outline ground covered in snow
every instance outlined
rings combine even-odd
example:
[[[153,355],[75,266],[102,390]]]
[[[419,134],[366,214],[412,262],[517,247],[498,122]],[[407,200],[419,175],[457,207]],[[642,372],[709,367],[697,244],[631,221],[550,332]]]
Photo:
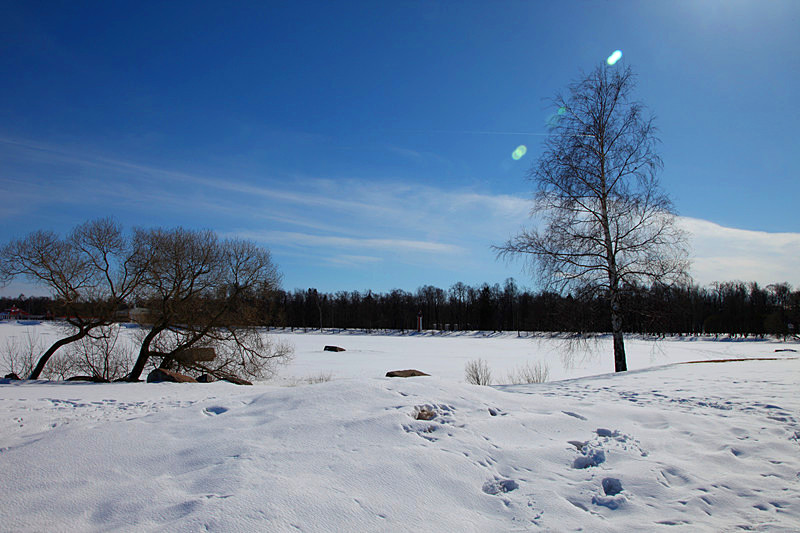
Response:
[[[0,381],[0,530],[7,531],[530,531],[797,531],[800,527],[800,361],[794,345],[762,342],[663,341],[656,350],[643,340],[630,342],[632,372],[581,377],[541,384],[482,387],[463,384],[463,361],[483,356],[499,374],[525,360],[547,360],[554,379],[583,375],[610,364],[601,354],[564,357],[562,343],[475,335],[451,336],[285,335],[297,345],[297,356],[277,382],[244,387],[227,384],[103,384]],[[387,370],[411,367],[430,372],[433,377],[401,379],[379,377]],[[285,387],[290,378],[332,372],[330,382]],[[738,362],[678,364],[674,360],[738,358],[766,358]],[[348,352],[321,352],[324,344],[341,344]]]

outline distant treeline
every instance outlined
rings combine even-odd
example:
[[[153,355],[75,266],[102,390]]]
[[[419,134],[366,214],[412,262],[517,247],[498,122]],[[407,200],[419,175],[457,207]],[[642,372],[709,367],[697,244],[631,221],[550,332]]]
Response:
[[[422,286],[414,293],[396,289],[387,293],[353,292],[320,293],[316,289],[280,291],[272,295],[269,307],[273,325],[311,328],[416,329],[417,315],[421,312],[423,329],[454,330],[577,332],[608,332],[611,328],[608,306],[601,295],[581,298],[544,291],[534,292],[520,288],[512,278],[502,284],[471,286],[458,282],[446,290],[432,286]],[[774,284],[764,288],[755,283],[725,282],[704,289],[696,286],[680,288],[657,287],[627,290],[625,331],[646,334],[724,334],[738,336],[765,335],[785,335],[796,332],[800,321],[800,291],[793,291],[787,283]]]
[[[264,326],[314,328],[415,330],[419,313],[422,317],[422,328],[428,330],[542,331],[547,332],[606,332],[611,329],[608,307],[601,295],[578,297],[545,291],[534,292],[520,288],[511,277],[503,284],[469,286],[459,281],[446,290],[428,285],[411,292],[396,289],[386,293],[351,291],[323,293],[314,289],[286,291],[280,290],[253,296],[263,308]],[[717,334],[735,336],[792,335],[800,331],[800,290],[794,292],[787,282],[761,287],[757,283],[725,282],[710,286],[631,288],[626,292],[625,330],[632,333],[663,335],[680,334]],[[52,315],[53,301],[46,297],[0,298],[0,307],[4,310],[15,306],[32,315]]]

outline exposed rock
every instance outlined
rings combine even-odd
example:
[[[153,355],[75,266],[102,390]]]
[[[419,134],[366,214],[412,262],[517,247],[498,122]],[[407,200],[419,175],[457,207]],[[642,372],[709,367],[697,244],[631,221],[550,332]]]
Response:
[[[220,379],[234,384],[241,385],[252,385],[252,382],[235,376],[229,375],[219,376]]]
[[[75,376],[72,376],[65,381],[82,381],[102,383],[109,383],[109,380],[106,379],[99,376],[79,375]]]
[[[337,346],[329,345],[324,346],[324,351],[339,352],[346,351],[345,349]]]
[[[386,377],[401,377],[405,378],[407,377],[424,376],[428,376],[430,375],[418,370],[412,369],[408,369],[406,370],[400,370],[387,372]]]
[[[147,383],[158,382],[197,382],[197,380],[189,376],[173,371],[165,369],[155,369],[147,375]]]
[[[4,376],[4,379],[16,380],[20,380],[21,379],[16,373],[12,372]]]
[[[208,374],[203,374],[196,378],[199,383],[210,383],[216,381],[214,377]]]

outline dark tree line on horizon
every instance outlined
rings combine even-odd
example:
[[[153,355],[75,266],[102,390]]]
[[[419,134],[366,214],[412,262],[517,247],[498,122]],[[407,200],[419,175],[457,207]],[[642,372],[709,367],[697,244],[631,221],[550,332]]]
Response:
[[[414,292],[396,289],[383,293],[370,291],[341,291],[326,293],[313,289],[278,290],[252,297],[260,308],[263,326],[318,329],[415,330],[419,312],[424,330],[461,331],[470,330],[544,332],[609,332],[610,320],[602,295],[589,299],[520,287],[512,277],[503,284],[484,284],[472,286],[459,282],[446,289],[425,284]],[[768,335],[788,335],[800,331],[800,290],[795,290],[787,283],[777,283],[763,287],[754,282],[716,282],[710,286],[631,288],[624,293],[630,316],[626,316],[627,332],[660,335],[681,334],[711,334],[737,336]],[[26,297],[0,297],[1,310],[16,307],[35,317],[54,316],[54,300],[45,296]]]
[[[302,328],[326,328],[416,330],[417,316],[421,312],[423,330],[460,330],[599,333],[611,331],[610,312],[602,295],[586,298],[520,288],[511,277],[503,284],[469,286],[459,282],[446,290],[428,285],[411,292],[397,289],[384,293],[345,291],[322,293],[314,289],[275,292],[266,304],[265,314],[272,317],[269,325]],[[709,334],[740,336],[765,335],[787,335],[797,331],[800,320],[800,291],[793,291],[788,283],[773,284],[763,288],[756,283],[724,282],[705,288],[694,286],[679,288],[670,287],[630,288],[624,292],[628,314],[625,318],[626,332],[659,335],[686,334],[692,335]]]
[[[456,331],[475,330],[491,331],[600,333],[610,331],[610,315],[602,295],[589,299],[521,288],[512,277],[503,284],[484,284],[472,286],[459,282],[446,289],[425,285],[412,292],[396,289],[383,293],[368,291],[341,291],[326,293],[313,289],[277,290],[252,297],[261,312],[263,326],[315,329],[416,330],[418,313],[422,313],[422,327],[426,330]],[[659,335],[694,335],[707,334],[732,336],[788,335],[797,333],[800,326],[800,290],[795,290],[787,283],[777,283],[763,287],[755,282],[718,282],[709,286],[630,288],[624,294],[629,315],[625,317],[626,332]],[[48,297],[20,297],[0,299],[2,309],[17,307],[34,316],[53,315],[53,300]]]

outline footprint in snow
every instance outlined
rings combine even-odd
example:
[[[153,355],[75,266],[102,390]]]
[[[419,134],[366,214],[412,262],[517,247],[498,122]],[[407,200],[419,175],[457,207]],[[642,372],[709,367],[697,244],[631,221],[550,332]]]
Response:
[[[601,484],[605,495],[610,496],[614,496],[618,494],[623,490],[621,482],[619,479],[609,477],[602,480]]]
[[[515,480],[507,479],[494,479],[483,484],[482,490],[485,494],[496,495],[510,492],[519,488],[518,484]]]
[[[573,461],[573,468],[578,469],[584,469],[596,466],[605,462],[606,458],[604,450],[600,448],[594,448],[589,445],[585,445],[580,449],[581,455]]]
[[[207,407],[203,409],[203,413],[209,416],[219,415],[228,411],[228,409],[224,407],[218,406],[210,406],[212,407]]]
[[[599,506],[603,506],[608,508],[614,510],[625,504],[627,500],[623,494],[623,488],[619,479],[609,477],[602,480],[602,486],[603,494],[599,495],[594,495],[592,499],[592,503]]]

